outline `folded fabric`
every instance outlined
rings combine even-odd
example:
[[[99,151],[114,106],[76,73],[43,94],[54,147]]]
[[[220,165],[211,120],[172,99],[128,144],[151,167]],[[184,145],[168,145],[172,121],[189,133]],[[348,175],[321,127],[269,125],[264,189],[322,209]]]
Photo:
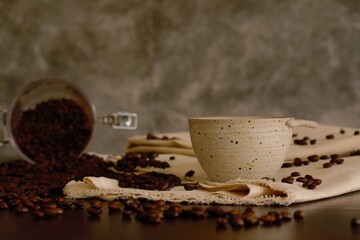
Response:
[[[349,156],[350,152],[360,149],[360,135],[354,135],[355,129],[321,125],[317,129],[299,128],[294,128],[295,138],[300,139],[307,137],[311,139],[316,139],[316,144],[300,145],[292,145],[289,150],[287,159],[291,162],[294,157],[304,158],[313,154],[323,155],[338,154],[345,155],[343,164],[335,164],[329,168],[324,168],[323,164],[330,161],[328,159],[309,163],[311,164],[280,169],[274,180],[260,179],[252,180],[238,179],[221,183],[210,181],[202,169],[196,158],[188,154],[169,152],[171,154],[161,154],[157,159],[169,163],[170,167],[166,169],[142,168],[137,170],[141,172],[152,171],[175,174],[185,182],[198,182],[201,188],[187,192],[183,186],[177,186],[168,191],[159,191],[125,188],[119,187],[117,180],[100,177],[87,177],[80,181],[71,181],[64,187],[64,194],[71,198],[79,198],[96,197],[108,200],[131,197],[155,200],[159,199],[176,202],[183,202],[203,204],[215,203],[220,204],[251,205],[286,205],[331,197],[355,191],[360,190],[360,156]],[[172,140],[160,140],[163,148],[191,149],[190,139],[187,133],[173,134],[169,133],[165,136],[176,137],[176,143]],[[302,177],[310,175],[323,182],[314,189],[304,188],[303,183],[295,180],[292,184],[283,182],[281,180],[289,176],[296,171]],[[152,153],[157,148],[159,143],[153,144],[143,137],[129,138],[130,151],[135,146],[133,141],[141,139],[143,146],[152,147]],[[190,169],[196,173],[191,177],[184,177]],[[108,156],[109,159],[118,159],[114,156]],[[176,159],[170,160],[171,155]],[[168,141],[173,141],[170,145]],[[333,138],[329,139],[330,134]]]
[[[292,144],[286,156],[286,160],[292,160],[297,157],[300,158],[305,158],[311,155],[317,154],[320,155],[327,155],[335,153],[339,154],[346,155],[355,149],[360,149],[359,137],[353,133],[358,130],[352,128],[340,127],[325,125],[319,125],[316,129],[301,127],[293,127],[294,139],[303,139],[305,136],[311,140],[316,140],[316,144],[312,144],[302,145]],[[130,137],[128,140],[127,152],[152,152],[174,154],[179,154],[189,156],[195,156],[191,143],[189,132],[181,132],[179,133],[171,133],[159,134],[157,140],[149,139],[148,140],[146,135],[142,135]],[[335,138],[330,139],[326,137],[331,135]]]

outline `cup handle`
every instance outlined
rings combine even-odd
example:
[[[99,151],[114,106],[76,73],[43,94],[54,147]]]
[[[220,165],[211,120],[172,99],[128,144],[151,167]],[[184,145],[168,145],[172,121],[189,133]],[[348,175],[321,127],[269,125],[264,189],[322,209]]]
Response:
[[[298,119],[292,119],[288,121],[287,120],[286,125],[289,126],[290,128],[297,127],[305,127],[316,128],[318,125],[318,123],[314,121]]]

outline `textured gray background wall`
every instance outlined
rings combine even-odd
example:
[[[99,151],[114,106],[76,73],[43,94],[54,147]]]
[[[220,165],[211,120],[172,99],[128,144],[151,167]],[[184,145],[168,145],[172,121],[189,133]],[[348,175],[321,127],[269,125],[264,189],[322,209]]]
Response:
[[[360,1],[354,0],[139,0],[101,0],[97,1],[79,0],[0,0],[0,102],[7,105],[23,86],[36,79],[54,77],[74,82],[90,95],[99,115],[118,110],[138,112],[140,119],[139,131],[133,132],[115,131],[98,125],[97,133],[92,142],[92,150],[106,152],[121,152],[128,136],[139,133],[179,131],[187,129],[187,117],[205,115],[281,115],[316,120],[321,123],[360,127]]]

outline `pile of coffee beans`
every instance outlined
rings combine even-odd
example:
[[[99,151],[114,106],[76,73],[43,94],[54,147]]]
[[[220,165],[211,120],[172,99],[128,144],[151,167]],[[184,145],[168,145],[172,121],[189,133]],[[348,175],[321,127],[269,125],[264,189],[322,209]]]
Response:
[[[121,158],[121,161],[117,161],[117,163],[115,167],[116,170],[126,172],[134,172],[137,166],[138,167],[144,168],[149,167],[159,168],[162,169],[169,168],[170,166],[167,162],[163,161],[159,161],[155,159],[159,155],[155,153],[139,153],[133,152],[135,153],[130,153],[124,154],[126,155]]]
[[[302,175],[298,172],[292,172],[289,176],[282,178],[281,182],[283,182],[289,184],[293,184],[294,182],[295,181],[303,184],[301,186],[307,189],[314,189],[322,183],[322,180],[314,177],[308,174],[304,175],[306,176],[300,176]]]
[[[327,168],[331,167],[336,164],[339,165],[343,163],[344,163],[344,158],[338,154],[331,154],[330,156],[326,155],[322,155],[320,156],[315,154],[313,155],[308,156],[306,160],[302,160],[302,159],[298,157],[294,158],[293,162],[287,162],[283,163],[281,167],[284,168],[298,167],[304,165],[309,165],[310,163],[314,163],[319,161],[320,160],[329,160],[329,162],[323,164],[323,168]],[[360,155],[360,150],[356,150],[358,151],[353,151],[348,155],[351,156]]]
[[[179,203],[170,202],[166,202],[162,200],[154,201],[150,201],[145,199],[141,199],[127,198],[129,199],[117,200],[107,203],[108,207],[109,213],[119,212],[124,220],[130,220],[135,219],[138,221],[145,223],[160,223],[167,219],[203,219],[205,218],[214,219],[217,227],[223,228],[229,225],[230,226],[235,229],[246,227],[252,227],[261,225],[268,226],[278,226],[293,219],[300,220],[304,219],[304,211],[300,210],[297,210],[292,213],[285,211],[271,211],[263,215],[259,216],[252,207],[246,207],[244,211],[232,210],[226,211],[224,207],[216,205],[213,206],[183,205]],[[101,203],[98,203],[99,200],[92,200],[87,210],[88,214],[91,216],[96,216],[100,217],[103,212]]]
[[[90,120],[81,107],[74,101],[70,99],[51,99],[37,104],[34,109],[30,109],[22,112],[19,122],[14,128],[14,138],[22,152],[28,157],[36,162],[51,161],[58,161],[71,160],[75,158],[84,150],[88,143],[92,132],[92,128]]]

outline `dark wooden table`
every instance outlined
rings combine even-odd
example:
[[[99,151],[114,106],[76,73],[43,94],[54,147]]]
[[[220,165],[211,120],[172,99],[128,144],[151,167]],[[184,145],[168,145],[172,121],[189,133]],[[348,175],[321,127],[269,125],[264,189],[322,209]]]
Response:
[[[68,210],[61,216],[50,219],[35,220],[30,213],[20,215],[8,210],[0,211],[0,239],[60,239],[64,240],[75,239],[168,239],[172,240],[179,239],[185,240],[192,239],[262,239],[266,240],[275,239],[342,239],[360,239],[360,228],[351,228],[350,221],[352,217],[360,217],[360,191],[329,199],[301,204],[295,204],[288,207],[254,207],[256,213],[260,215],[272,210],[293,212],[300,209],[304,211],[306,217],[300,221],[292,220],[281,225],[268,227],[260,226],[235,230],[229,226],[224,229],[218,229],[214,219],[207,218],[196,220],[188,219],[164,220],[159,224],[144,224],[133,218],[129,221],[124,221],[119,213],[108,213],[106,204],[103,208],[104,212],[98,217],[90,217],[84,209]],[[238,206],[225,206],[226,210],[235,209],[242,211],[246,207]]]

